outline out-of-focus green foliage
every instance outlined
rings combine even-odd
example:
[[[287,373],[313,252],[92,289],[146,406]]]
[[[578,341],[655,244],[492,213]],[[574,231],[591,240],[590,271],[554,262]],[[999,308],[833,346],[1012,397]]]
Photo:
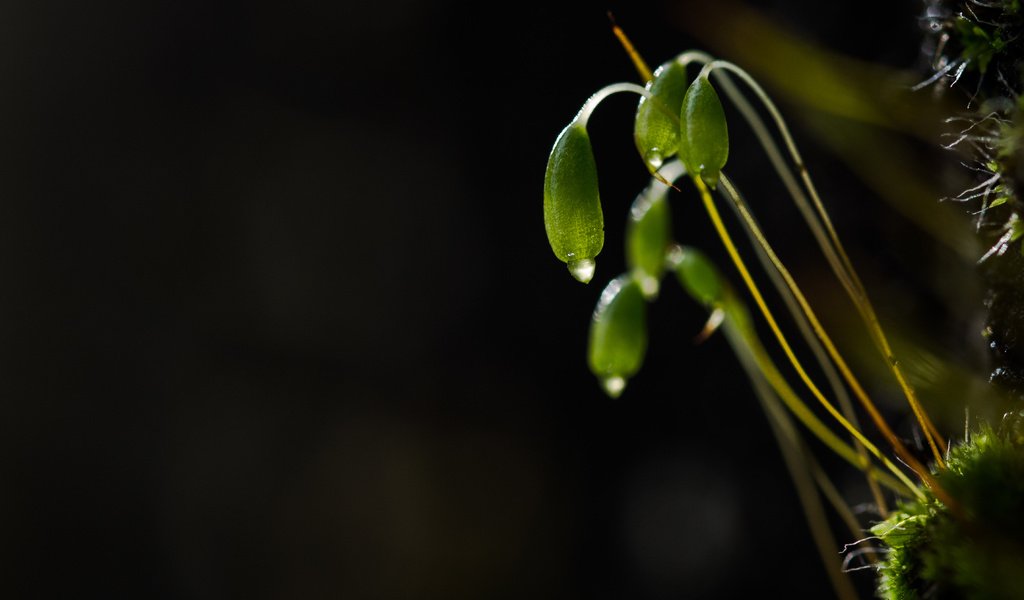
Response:
[[[589,364],[592,371],[601,381],[606,393],[615,398],[622,392],[627,380],[637,372],[642,364],[647,346],[646,307],[639,285],[631,275],[625,274],[611,281],[603,291],[592,318],[589,340]]]

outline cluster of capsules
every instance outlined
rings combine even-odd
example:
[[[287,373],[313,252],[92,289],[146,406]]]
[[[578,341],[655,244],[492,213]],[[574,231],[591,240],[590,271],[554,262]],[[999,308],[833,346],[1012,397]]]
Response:
[[[544,191],[544,217],[547,236],[554,254],[567,265],[572,277],[587,284],[595,275],[596,257],[604,246],[604,218],[600,198],[596,163],[586,125],[595,107],[612,93],[631,92],[641,95],[635,118],[634,138],[638,151],[654,179],[631,206],[626,236],[626,260],[630,271],[612,280],[602,293],[592,321],[589,346],[589,365],[609,395],[618,396],[625,387],[626,380],[640,368],[647,346],[645,303],[657,297],[660,281],[667,269],[674,269],[685,289],[701,302],[710,306],[721,298],[722,284],[714,267],[697,250],[672,243],[667,197],[674,181],[690,173],[700,185],[716,188],[729,151],[727,124],[722,104],[708,76],[712,69],[725,64],[699,52],[687,52],[661,66],[651,76],[646,87],[623,82],[604,88],[590,97],[573,120],[561,132],[552,148],[546,169]],[[700,61],[705,66],[692,82],[687,81],[687,64]]]

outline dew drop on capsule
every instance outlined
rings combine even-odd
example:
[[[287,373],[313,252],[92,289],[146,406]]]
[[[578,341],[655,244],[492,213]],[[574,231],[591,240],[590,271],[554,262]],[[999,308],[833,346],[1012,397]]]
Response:
[[[656,171],[658,169],[663,165],[664,160],[660,149],[656,148],[652,148],[645,153],[644,159],[651,169]]]
[[[648,275],[640,277],[639,283],[643,294],[647,299],[654,299],[657,297],[660,287],[659,279]]]
[[[601,383],[602,387],[608,396],[612,398],[618,398],[626,387],[626,380],[620,376],[611,376],[602,379]]]
[[[583,283],[589,283],[592,279],[595,273],[596,267],[596,261],[593,259],[581,259],[583,260],[569,261],[567,264],[568,269],[573,277],[577,280]]]

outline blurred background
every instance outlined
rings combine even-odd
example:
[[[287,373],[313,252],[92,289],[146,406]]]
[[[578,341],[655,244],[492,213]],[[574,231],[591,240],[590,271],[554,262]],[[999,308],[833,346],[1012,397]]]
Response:
[[[609,9],[652,65],[694,46],[755,67],[795,122],[799,143],[881,311],[906,332],[971,363],[980,302],[970,272],[970,239],[933,234],[969,221],[922,222],[964,209],[937,201],[956,192],[956,159],[919,134],[939,121],[897,132],[838,116],[787,89],[827,87],[807,66],[765,50],[736,6],[666,1],[470,3],[399,0],[380,4],[299,0],[292,2],[6,2],[0,5],[0,174],[0,366],[4,384],[0,402],[0,569],[7,598],[641,598],[826,597],[831,593],[770,430],[723,338],[692,344],[707,315],[670,284],[650,312],[651,343],[645,368],[616,402],[605,397],[584,363],[589,317],[603,284],[623,269],[622,233],[629,204],[648,179],[631,143],[634,98],[612,97],[591,120],[606,215],[607,241],[592,285],[578,285],[549,251],[541,216],[541,179],[551,143],[589,94],[608,83],[637,77],[607,25]],[[926,72],[917,0],[746,2],[778,30],[830,53],[918,76]],[[736,121],[729,171],[748,192],[779,249],[838,328],[850,311],[749,135]],[[677,236],[726,262],[693,197],[674,199]],[[909,200],[910,171],[880,172],[879,158],[929,175],[904,207],[888,205],[878,190]],[[874,99],[887,84],[838,66],[836,79]],[[839,471],[839,483],[853,504],[870,499],[856,475]],[[894,419],[910,431],[893,395]],[[855,581],[867,591],[872,575],[862,571]],[[879,395],[893,394],[880,376]]]

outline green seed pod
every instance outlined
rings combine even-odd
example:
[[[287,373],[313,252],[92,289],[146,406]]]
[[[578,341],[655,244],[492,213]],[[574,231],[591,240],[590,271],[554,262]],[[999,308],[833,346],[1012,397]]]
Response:
[[[654,180],[637,198],[632,205],[626,231],[626,257],[628,266],[633,270],[634,276],[640,284],[641,290],[646,298],[651,299],[657,296],[660,280],[665,268],[665,256],[670,240],[671,221],[670,209],[667,198],[669,187]]]
[[[720,172],[728,159],[728,133],[724,110],[717,94],[706,76],[698,76],[688,88],[683,101],[681,123],[680,156],[690,174],[698,174],[711,189],[716,187]]]
[[[680,122],[678,118],[686,91],[686,67],[673,60],[659,67],[654,73],[654,77],[645,88],[651,93],[653,101],[643,96],[639,102],[635,119],[634,134],[635,143],[645,163],[652,173],[658,170],[664,162],[677,153],[679,145]]]
[[[724,285],[719,271],[709,259],[700,251],[691,247],[679,247],[673,259],[677,276],[681,284],[690,296],[706,307],[713,307],[722,301],[724,294]]]
[[[647,345],[646,316],[646,305],[638,284],[630,275],[622,275],[609,283],[604,290],[593,315],[590,331],[588,354],[590,370],[599,378],[606,393],[614,398],[620,395],[626,384],[626,380],[637,372],[642,364]]]
[[[596,164],[588,133],[578,121],[573,121],[559,135],[550,154],[545,176],[544,197],[544,221],[549,242],[556,256],[568,265],[569,270],[576,279],[584,283],[589,282],[593,276],[596,263],[594,259],[603,247],[604,239],[603,215],[599,195]]]

